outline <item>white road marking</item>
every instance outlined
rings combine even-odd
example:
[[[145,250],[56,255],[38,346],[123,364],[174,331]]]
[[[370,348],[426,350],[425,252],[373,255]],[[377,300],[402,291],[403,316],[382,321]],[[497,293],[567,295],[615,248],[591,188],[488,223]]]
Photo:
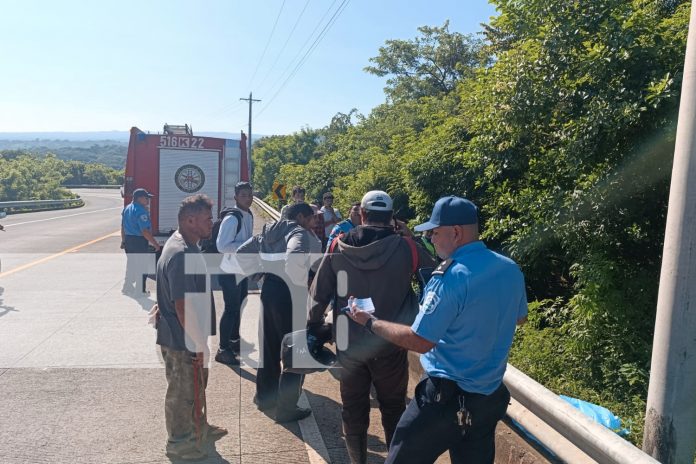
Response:
[[[320,432],[313,413],[305,419],[298,421],[310,464],[326,464],[330,463],[330,459],[329,454]],[[297,405],[302,408],[309,408],[310,406],[306,395],[303,390]]]
[[[114,207],[97,210],[77,213],[68,215],[59,216],[48,218],[18,223],[4,225],[5,228],[22,225],[41,222],[52,220],[59,219],[67,218],[76,216],[89,214],[118,209],[124,209],[120,206]]]

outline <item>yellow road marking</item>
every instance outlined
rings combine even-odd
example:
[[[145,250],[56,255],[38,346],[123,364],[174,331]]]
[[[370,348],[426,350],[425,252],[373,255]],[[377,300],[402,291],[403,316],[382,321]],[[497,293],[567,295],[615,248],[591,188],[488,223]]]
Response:
[[[109,234],[82,244],[78,245],[55,254],[45,257],[10,270],[5,272],[0,273],[0,277],[5,277],[15,273],[37,265],[59,257],[72,252],[76,251],[80,249],[114,236],[121,233],[119,229],[115,232],[109,233]]]

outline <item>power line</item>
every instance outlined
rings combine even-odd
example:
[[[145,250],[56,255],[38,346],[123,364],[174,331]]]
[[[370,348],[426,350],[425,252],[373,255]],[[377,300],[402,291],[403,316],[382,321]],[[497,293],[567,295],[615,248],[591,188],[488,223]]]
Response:
[[[273,26],[270,34],[263,51],[262,54],[257,63],[256,68],[249,82],[249,86],[250,88],[252,83],[254,79],[262,61],[265,56],[267,50],[273,36],[280,17],[282,13],[286,0],[284,0],[277,15]]]
[[[234,114],[240,111],[243,107],[243,103],[239,101],[235,101],[218,109],[198,115],[198,119],[203,119],[215,116],[222,115],[229,115]]]
[[[298,59],[302,53],[306,46],[314,36],[315,32],[317,31],[324,21],[324,20],[331,11],[338,0],[334,0],[329,7],[324,13],[314,28],[300,48],[297,53],[282,72],[278,76],[275,82],[271,85],[271,89],[276,87],[276,86],[283,78],[286,73],[295,63]]]
[[[232,103],[221,108],[209,114],[209,116],[214,116],[222,114],[232,114],[237,112],[243,107],[243,103],[239,101],[235,101],[237,102]]]
[[[306,9],[309,4],[310,0],[306,0],[305,4],[302,10],[296,20],[288,36],[285,40],[283,46],[277,55],[271,66],[259,85],[258,84],[258,88],[262,88],[263,85],[266,81],[275,67],[279,59],[282,55],[289,42],[295,31]]]
[[[328,32],[330,28],[335,22],[343,11],[347,6],[350,0],[343,0],[342,2],[336,10],[331,18],[326,24],[315,40],[297,64],[293,70],[272,96],[266,104],[256,115],[256,117],[260,116],[270,105],[283,89],[299,70],[308,58]]]

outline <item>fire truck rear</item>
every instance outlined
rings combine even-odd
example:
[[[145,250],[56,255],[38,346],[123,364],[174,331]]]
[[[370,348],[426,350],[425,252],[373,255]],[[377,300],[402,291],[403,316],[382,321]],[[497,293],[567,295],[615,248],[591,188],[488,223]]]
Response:
[[[241,133],[240,140],[194,136],[189,125],[178,126],[165,124],[163,134],[148,134],[135,127],[131,128],[125,171],[124,198],[124,206],[131,202],[133,191],[138,188],[144,188],[155,195],[151,200],[150,207],[153,234],[163,240],[177,228],[177,218],[178,206],[185,197],[199,193],[206,194],[214,203],[213,212],[214,220],[221,209],[234,203],[234,187],[237,182],[249,180],[249,175],[245,134]]]

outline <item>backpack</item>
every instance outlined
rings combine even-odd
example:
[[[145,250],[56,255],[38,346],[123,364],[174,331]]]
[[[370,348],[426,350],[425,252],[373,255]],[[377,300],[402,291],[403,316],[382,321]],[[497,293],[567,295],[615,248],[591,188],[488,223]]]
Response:
[[[213,224],[212,232],[210,238],[201,241],[201,250],[205,253],[219,253],[216,243],[218,237],[221,224],[224,218],[229,214],[233,214],[237,220],[237,229],[235,234],[237,234],[241,231],[243,216],[241,210],[235,207],[226,207],[221,211],[217,220]]]

